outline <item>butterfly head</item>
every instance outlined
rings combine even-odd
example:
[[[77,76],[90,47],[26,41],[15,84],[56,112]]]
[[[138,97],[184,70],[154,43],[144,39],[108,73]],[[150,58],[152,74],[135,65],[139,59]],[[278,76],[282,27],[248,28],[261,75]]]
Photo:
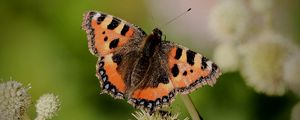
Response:
[[[156,28],[154,29],[153,29],[152,33],[156,38],[157,39],[161,39],[162,35],[162,31],[160,29]]]

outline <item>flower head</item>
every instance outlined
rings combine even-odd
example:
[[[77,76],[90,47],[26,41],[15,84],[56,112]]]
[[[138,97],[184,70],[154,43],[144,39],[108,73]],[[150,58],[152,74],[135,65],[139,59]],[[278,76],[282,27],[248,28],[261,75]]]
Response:
[[[177,120],[179,115],[177,114],[172,115],[170,112],[164,111],[157,111],[152,114],[149,113],[143,110],[139,111],[137,111],[133,114],[132,115],[138,120]],[[187,118],[184,119],[187,120]]]
[[[16,81],[11,80],[0,84],[0,118],[1,120],[5,119],[13,120],[18,119],[22,119],[25,113],[31,102],[31,97],[27,92],[29,88],[27,87],[23,87],[22,84]]]
[[[274,0],[250,0],[250,5],[253,10],[260,13],[264,13],[270,11],[272,7],[273,3]]]
[[[244,2],[243,0],[223,0],[213,9],[210,15],[210,25],[212,32],[213,35],[217,37],[217,39],[224,40],[237,40],[241,38],[246,32],[248,28],[250,19],[250,15],[247,8],[245,7]]]
[[[283,95],[286,90],[285,82],[283,80],[283,70],[285,59],[290,52],[291,45],[288,40],[279,34],[270,31],[266,31],[256,38],[240,48],[241,53],[243,57],[241,70],[244,77],[249,86],[253,86],[256,91],[265,93],[268,95]]]
[[[37,116],[36,120],[41,120],[50,119],[54,117],[57,113],[60,107],[60,101],[56,95],[52,94],[43,94],[45,95],[41,96],[37,102],[36,107]]]
[[[291,115],[291,120],[299,120],[300,118],[300,102],[299,102],[293,107]]]
[[[286,82],[289,88],[295,93],[300,96],[300,73],[299,75],[300,67],[300,50],[296,50],[298,51],[288,57],[287,58],[284,65],[284,79]]]
[[[239,66],[239,57],[238,53],[236,49],[236,47],[233,42],[223,42],[217,46],[214,52],[214,61],[219,65],[222,70],[222,71],[227,72],[232,72],[237,70]]]

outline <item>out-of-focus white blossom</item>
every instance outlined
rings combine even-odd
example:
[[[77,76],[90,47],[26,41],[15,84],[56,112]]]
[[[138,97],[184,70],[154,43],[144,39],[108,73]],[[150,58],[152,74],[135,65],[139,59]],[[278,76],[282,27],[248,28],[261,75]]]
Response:
[[[57,113],[60,108],[60,101],[56,95],[52,94],[46,94],[42,96],[41,96],[37,102],[36,106],[37,118],[34,120],[43,120],[50,119],[57,115]]]
[[[300,120],[300,102],[299,102],[293,107],[291,115],[291,120]]]
[[[250,18],[250,14],[248,10],[245,6],[244,4],[245,4],[243,0],[224,0],[222,1],[218,1],[221,3],[219,3],[213,8],[211,13],[210,16],[210,26],[212,35],[216,37],[217,39],[222,40],[239,40],[247,31],[249,26]]]
[[[239,56],[236,47],[233,42],[229,42],[231,41],[227,42],[223,42],[217,46],[214,52],[214,57],[213,57],[215,62],[216,62],[223,72],[231,72],[236,71],[239,67]]]
[[[286,82],[289,88],[295,93],[299,96],[300,96],[300,50],[299,50],[294,54],[290,55],[285,62],[284,67],[284,79]]]
[[[272,7],[274,0],[250,0],[250,5],[253,10],[259,13],[265,13],[270,11]]]
[[[249,86],[252,86],[256,91],[265,93],[268,95],[282,95],[286,92],[286,87],[285,83],[283,79],[283,72],[285,59],[291,51],[292,47],[289,40],[280,35],[270,31],[265,31],[255,39],[251,40],[240,48],[241,53],[243,57],[241,70],[242,74],[245,78],[245,79]]]
[[[0,120],[15,120],[22,119],[25,113],[31,102],[31,96],[27,93],[29,88],[30,87],[23,87],[22,84],[16,81],[11,80],[11,81],[4,82],[0,84]]]

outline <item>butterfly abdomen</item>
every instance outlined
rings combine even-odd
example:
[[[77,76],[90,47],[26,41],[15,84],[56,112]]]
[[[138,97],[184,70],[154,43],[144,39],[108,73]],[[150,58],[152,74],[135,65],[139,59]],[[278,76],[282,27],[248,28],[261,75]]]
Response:
[[[149,71],[150,64],[151,65],[153,65],[153,61],[156,59],[153,59],[155,53],[159,51],[161,46],[160,47],[161,41],[161,31],[158,29],[154,29],[152,34],[151,34],[144,38],[144,41],[139,44],[141,44],[140,46],[141,52],[139,58],[136,58],[136,61],[130,78],[132,79],[129,81],[133,81],[132,85],[136,86],[142,81],[149,76],[146,75],[153,71]]]

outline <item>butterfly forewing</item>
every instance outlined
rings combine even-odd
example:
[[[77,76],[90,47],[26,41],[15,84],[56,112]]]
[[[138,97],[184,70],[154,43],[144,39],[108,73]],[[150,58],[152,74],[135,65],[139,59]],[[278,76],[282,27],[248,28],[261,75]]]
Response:
[[[207,84],[211,86],[213,86],[216,82],[217,77],[221,74],[219,69],[217,65],[204,56],[200,54],[188,49],[188,48],[172,43],[166,43],[166,46],[170,46],[170,51],[166,54],[168,54],[168,65],[170,77],[174,87],[175,87],[177,91],[185,94],[189,93],[197,88]]]
[[[87,12],[84,16],[84,20],[82,26],[88,35],[88,39],[89,47],[91,53],[97,56],[103,56],[113,52],[117,49],[134,40],[142,40],[140,39],[134,39],[137,38],[141,38],[146,35],[144,31],[136,26],[116,17],[101,12],[89,11],[91,12]]]

